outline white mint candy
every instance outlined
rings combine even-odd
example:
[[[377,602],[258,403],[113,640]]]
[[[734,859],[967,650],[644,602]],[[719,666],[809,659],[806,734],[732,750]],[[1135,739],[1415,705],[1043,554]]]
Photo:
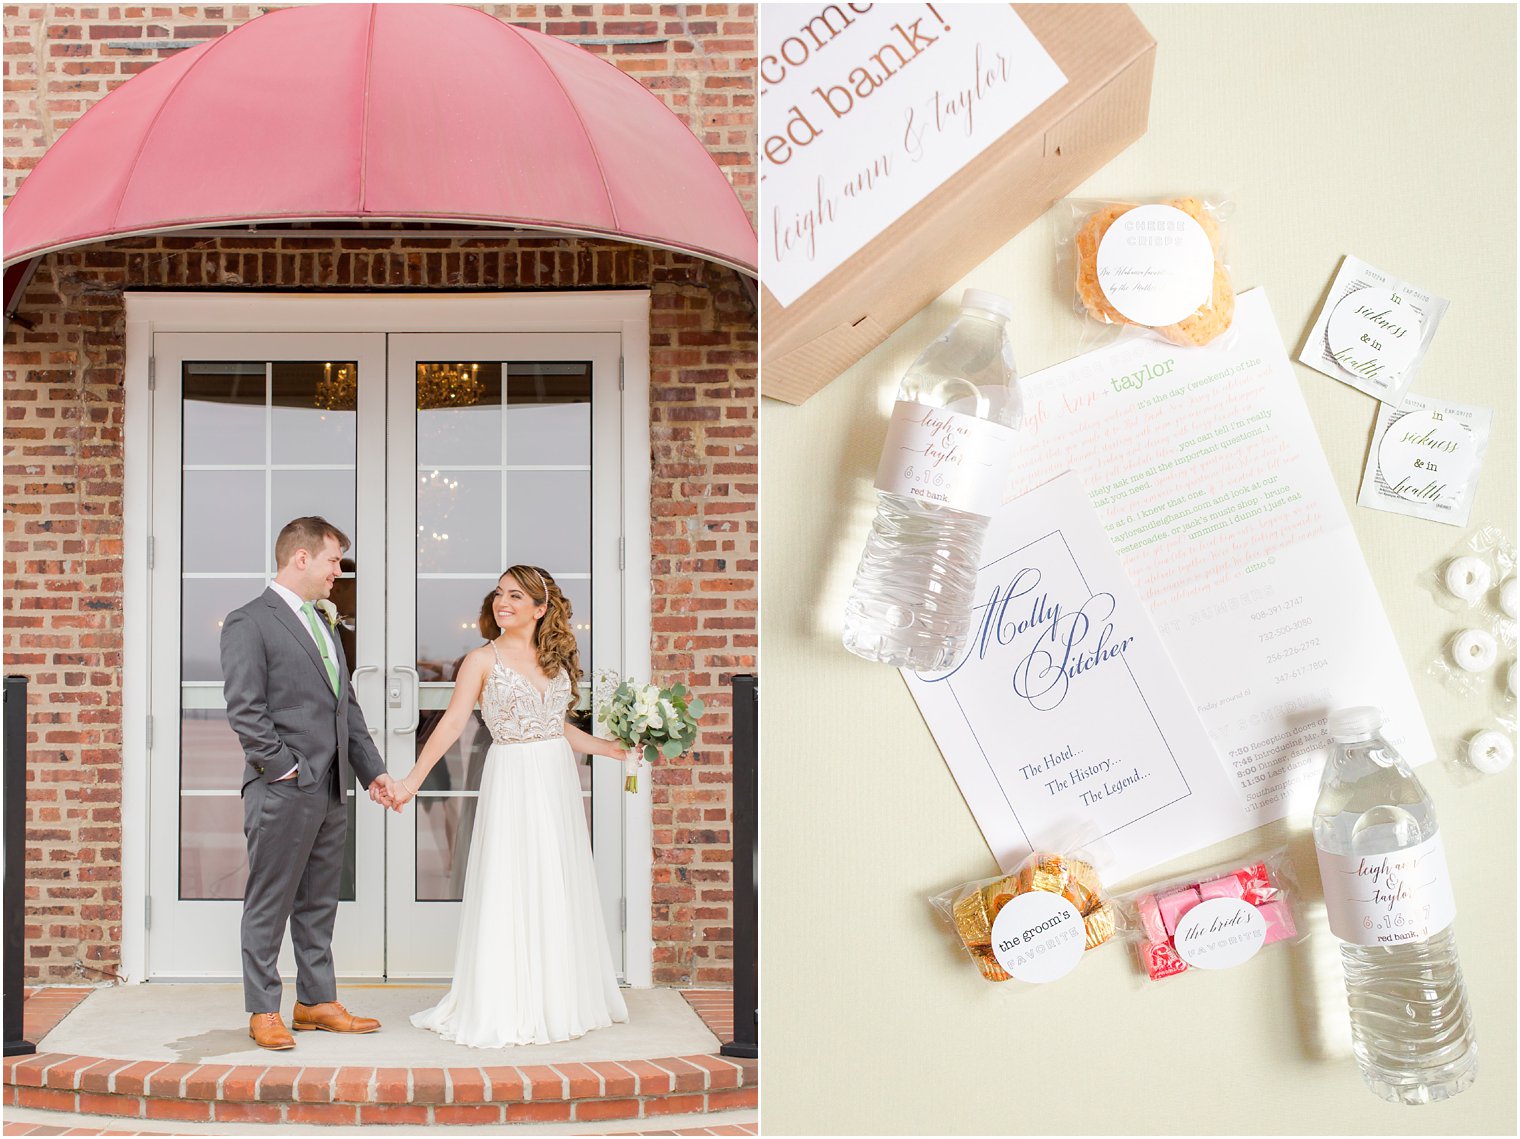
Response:
[[[1508,691],[1511,697],[1517,696],[1517,663],[1512,661],[1507,671],[1507,685]]]
[[[1448,562],[1443,575],[1443,580],[1446,590],[1457,598],[1472,603],[1479,601],[1491,585],[1491,572],[1487,561],[1475,556],[1463,556]]]
[[[1499,594],[1499,601],[1500,607],[1505,614],[1512,618],[1516,617],[1517,603],[1516,593],[1517,589],[1517,581],[1515,575],[1509,575],[1501,584]]]
[[[1476,673],[1485,671],[1494,666],[1497,656],[1497,643],[1493,635],[1482,629],[1467,629],[1456,635],[1451,642],[1452,657],[1457,666],[1465,671]]]
[[[1392,290],[1377,286],[1355,290],[1344,297],[1333,311],[1325,331],[1331,356],[1342,369],[1363,379],[1393,382],[1403,375],[1413,361],[1420,347],[1423,319],[1407,299]]]
[[[1512,764],[1514,757],[1514,746],[1505,734],[1496,730],[1485,730],[1478,733],[1467,743],[1467,758],[1473,767],[1486,774],[1494,774],[1504,770]]]

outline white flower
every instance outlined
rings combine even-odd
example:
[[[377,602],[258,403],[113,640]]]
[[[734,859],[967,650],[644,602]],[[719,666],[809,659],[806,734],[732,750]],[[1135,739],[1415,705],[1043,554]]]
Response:
[[[339,619],[338,611],[334,603],[327,599],[321,599],[314,602],[314,607],[321,611],[331,630],[335,629]]]

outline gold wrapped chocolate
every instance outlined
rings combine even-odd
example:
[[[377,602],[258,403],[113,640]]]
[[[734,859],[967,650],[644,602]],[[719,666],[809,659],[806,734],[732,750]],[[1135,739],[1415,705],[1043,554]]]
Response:
[[[1064,893],[1070,873],[1070,869],[1067,860],[1056,854],[1038,854],[1031,856],[1032,863],[1031,880],[1033,889],[1059,894]]]
[[[1095,868],[1090,864],[1080,859],[1068,858],[1067,862],[1070,870],[1069,884],[1079,888],[1095,899],[1101,894],[1101,884]],[[1089,912],[1079,904],[1078,908],[1084,913]]]
[[[1113,936],[1115,929],[1115,917],[1112,903],[1104,902],[1083,918],[1086,932],[1086,949],[1090,950],[1106,942]]]
[[[1090,890],[1079,882],[1073,880],[1068,882],[1066,889],[1061,894],[1075,906],[1079,914],[1085,916],[1099,906],[1101,899],[1097,892]]]
[[[972,956],[983,976],[988,981],[999,982],[1011,979],[1009,974],[1004,970],[990,951],[979,949],[971,951]]]
[[[979,890],[970,890],[956,902],[953,909],[953,917],[957,932],[968,949],[990,946],[991,917],[987,912],[983,892]]]
[[[1070,902],[1084,919],[1085,949],[1091,949],[1111,939],[1115,931],[1115,916],[1111,905],[1104,900],[1096,869],[1083,860],[1047,852],[1037,852],[1029,856],[1014,874],[967,884],[935,901],[952,925],[984,978],[995,983],[1012,979],[997,960],[991,946],[991,930],[1001,910],[1012,898],[1036,890],[1058,894]]]
[[[997,914],[1011,898],[1027,891],[1028,887],[1022,887],[1016,877],[1004,877],[986,885],[980,892],[983,899],[989,924],[996,919]]]

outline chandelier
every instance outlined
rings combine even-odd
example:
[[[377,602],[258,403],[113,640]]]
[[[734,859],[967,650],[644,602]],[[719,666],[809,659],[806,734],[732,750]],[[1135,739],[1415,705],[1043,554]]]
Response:
[[[333,363],[324,363],[324,374],[315,387],[314,404],[320,409],[332,411],[353,411],[357,405],[356,368],[349,364],[339,364],[335,375]]]
[[[419,410],[467,406],[477,404],[485,393],[485,388],[478,376],[479,364],[419,364],[417,368],[417,406]]]

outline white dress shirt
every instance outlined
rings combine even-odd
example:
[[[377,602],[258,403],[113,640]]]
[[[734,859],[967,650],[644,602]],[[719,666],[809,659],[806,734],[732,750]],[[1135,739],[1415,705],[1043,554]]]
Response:
[[[311,626],[301,608],[306,602],[291,590],[276,581],[270,581],[270,587],[291,607],[306,634],[311,636]],[[337,660],[334,644],[324,619],[318,616],[317,627],[321,641],[318,645],[319,651],[324,653],[336,664]],[[280,781],[291,778],[300,770],[298,764],[285,774]]]

